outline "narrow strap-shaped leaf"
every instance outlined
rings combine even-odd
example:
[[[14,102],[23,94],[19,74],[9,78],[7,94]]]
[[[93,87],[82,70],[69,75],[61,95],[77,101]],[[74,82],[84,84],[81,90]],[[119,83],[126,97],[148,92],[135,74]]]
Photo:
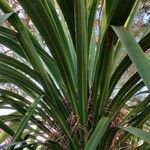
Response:
[[[149,95],[141,102],[139,103],[141,104],[136,105],[135,108],[134,107],[132,111],[130,111],[130,113],[124,118],[124,122],[125,121],[129,120],[127,119],[132,120],[128,118],[135,116],[137,114],[138,114],[144,110],[146,106],[150,103],[150,95]]]
[[[94,130],[91,136],[90,135],[90,139],[88,140],[84,150],[96,150],[96,149],[102,138],[110,123],[110,118],[106,117],[102,117]]]
[[[132,9],[128,17],[126,22],[125,23],[125,27],[127,27],[130,31],[130,29],[133,24],[135,16],[139,8],[139,7],[141,0],[135,0],[133,7],[130,9]]]
[[[106,34],[105,40],[103,44],[102,50],[102,54],[99,61],[99,68],[96,68],[100,71],[95,77],[99,80],[95,81],[97,85],[99,91],[98,92],[100,93],[97,93],[98,95],[96,99],[96,104],[94,101],[95,108],[96,108],[94,113],[95,117],[95,119],[96,123],[101,115],[102,117],[104,110],[104,108],[107,102],[107,95],[109,87],[110,78],[112,65],[113,48],[114,40],[114,36],[113,31],[109,28]],[[94,94],[94,98],[95,100],[95,96]],[[93,93],[95,93],[94,90]]]
[[[2,100],[7,101],[9,105],[10,105],[17,110],[17,111],[23,115],[25,115],[27,111],[26,110],[24,107],[24,104],[21,104],[21,103],[10,98],[6,96],[4,97],[5,96],[1,97],[0,98]],[[40,129],[46,133],[49,133],[51,131],[45,126],[44,126],[42,122],[37,119],[33,116],[30,118],[32,122],[38,126],[39,128]]]
[[[146,107],[145,108],[143,111],[144,112],[140,112],[142,113],[136,115],[132,120],[128,122],[128,125],[131,126],[139,128],[142,128],[143,125],[146,121],[150,119],[150,112],[149,114],[150,110],[150,106]],[[120,143],[124,142],[125,140],[131,136],[131,134],[129,133],[125,133],[124,137],[122,138],[124,139],[121,139]]]
[[[13,138],[13,139],[12,143],[17,142],[20,138],[22,134],[28,123],[28,122],[33,114],[36,108],[43,96],[41,96],[36,99],[35,100],[31,105],[30,107],[24,116],[20,124],[18,129]]]
[[[134,6],[136,0],[130,0],[130,2],[129,4],[129,0],[111,0],[113,1],[108,0],[104,0],[104,4],[102,12],[103,13],[101,27],[101,31],[102,35],[104,34],[109,26],[110,25],[124,25],[131,11],[133,6]],[[100,33],[100,37],[101,39],[101,35]],[[125,5],[122,5],[123,4]]]
[[[125,71],[129,68],[132,63],[132,62],[128,55],[121,61],[121,62],[115,70],[111,78],[109,90],[109,96],[108,96],[109,98],[111,94],[117,83]],[[149,43],[150,39],[150,33],[148,34],[139,41],[139,44],[141,48],[142,48],[144,52],[148,49],[150,48],[150,41]]]
[[[60,72],[63,78],[65,86],[66,86],[74,112],[78,115],[76,88],[77,81],[75,76],[76,72],[76,56],[75,51],[73,47],[70,48],[71,42],[70,40],[69,42],[69,38],[67,39],[68,36],[67,29],[65,31],[61,23],[58,14],[52,2],[47,0],[42,1],[37,1],[35,0],[31,2],[30,0],[22,1],[24,0],[18,0],[21,4],[29,14],[39,31],[43,37],[47,45],[51,51],[51,53],[55,59]],[[50,84],[48,86],[48,82],[44,82],[47,88],[47,92],[52,93],[54,88],[52,85],[50,91]],[[54,98],[54,94],[50,94],[53,98],[57,100],[57,95],[56,93]],[[42,78],[45,79],[46,76]],[[51,34],[46,34],[49,33]]]
[[[72,137],[71,133],[70,128],[66,122],[66,120],[65,120],[66,118],[64,120],[64,116],[63,113],[65,112],[59,111],[61,110],[57,107],[58,108],[53,107],[52,103],[48,100],[48,102],[46,98],[45,100],[45,96],[43,99],[46,104],[48,104],[51,109],[50,111],[49,109],[44,107],[46,110],[46,111],[49,115],[50,117],[52,113],[53,116],[55,120],[56,119],[60,124],[62,128],[67,135],[69,137],[74,148],[75,150],[76,148],[76,146],[73,140],[72,141]],[[16,103],[11,103],[12,106],[22,114],[24,115],[26,110],[20,106],[20,103],[14,102]],[[38,127],[43,130],[43,131],[48,132],[46,127],[40,124],[42,123],[39,121],[37,122],[36,118],[33,118],[32,116],[32,120],[36,125],[38,122]],[[35,98],[37,94],[33,93],[28,88],[27,91],[28,89],[27,93],[32,97]],[[9,100],[10,98],[8,99],[8,98],[4,101]],[[9,101],[12,102],[12,101],[13,100]]]
[[[0,93],[2,96],[6,96],[11,98],[12,99],[18,100],[18,101],[26,103],[24,104],[26,105],[31,105],[31,104],[30,100],[27,99],[19,95],[6,90],[0,89]],[[52,114],[51,113],[47,113],[50,112],[47,110],[49,110],[45,103],[42,101],[40,101],[39,104],[42,108],[42,109],[38,107],[37,110],[36,114],[37,114],[43,118],[44,120],[48,120],[48,121],[51,125],[51,122],[49,118],[50,117],[52,117]],[[6,104],[10,104],[8,102],[4,101],[2,105]],[[2,108],[1,106],[0,104],[0,108]],[[11,109],[13,108],[11,107],[10,107]],[[44,108],[44,112],[43,110]],[[10,119],[11,121],[11,118]]]
[[[30,88],[23,84],[19,81],[19,84],[16,77],[15,81],[14,78],[8,77],[1,75],[0,78],[0,82],[3,83],[12,83],[18,86],[19,87],[26,93],[30,96],[35,99],[37,97],[38,93],[34,91]],[[41,96],[43,94],[42,92]]]
[[[3,26],[0,26],[0,35],[9,36],[13,39],[16,40],[17,40],[16,36],[17,34],[18,33],[14,31]]]
[[[150,119],[150,112],[149,114],[150,110],[150,105],[146,106],[145,105],[145,109],[143,109],[143,111],[141,113],[137,114],[130,120],[129,119],[129,124],[132,126],[136,127],[141,128],[146,121]]]
[[[92,33],[94,29],[95,26],[94,22],[95,24],[95,18],[97,10],[98,2],[100,1],[96,0],[93,0],[89,1],[89,7],[91,8],[89,8],[88,23],[88,40],[90,43],[92,39],[91,38]]]
[[[74,46],[75,44],[75,21],[74,16],[75,18],[74,13],[74,5],[73,0],[67,0],[61,1],[63,0],[57,0],[58,3],[60,7],[65,19],[71,34],[73,42],[74,42]]]
[[[16,69],[18,69],[23,72],[27,74],[35,80],[39,81],[38,74],[32,69],[23,63],[15,59],[4,54],[0,54],[0,62],[5,63],[3,64],[9,65],[15,68]]]
[[[20,39],[20,43],[22,44],[24,52],[26,53],[28,60],[30,60],[31,63],[35,70],[40,74],[41,74],[42,78],[40,78],[40,82],[41,81],[44,88],[47,94],[50,95],[51,98],[48,98],[53,101],[49,102],[51,101],[46,101],[50,104],[51,103],[53,102],[54,103],[56,102],[57,104],[57,108],[58,106],[60,111],[61,109],[63,113],[62,112],[61,117],[65,117],[63,116],[66,115],[66,111],[64,107],[60,103],[62,102],[59,100],[59,96],[58,92],[60,92],[55,88],[54,84],[50,83],[51,82],[52,82],[47,73],[47,71],[43,65],[43,63],[39,57],[37,53],[33,43],[32,44],[31,38],[29,32],[22,23],[16,14],[13,14],[9,20],[11,23],[16,29],[19,32],[18,37]],[[12,10],[8,4],[5,0],[1,0],[3,1],[0,1],[1,7],[5,12],[12,12]],[[65,81],[69,82],[68,79]],[[72,96],[72,92],[68,92],[71,93]],[[75,103],[75,99],[74,97],[74,101]],[[32,91],[31,91],[32,93],[34,92]],[[53,104],[49,105],[51,106]],[[69,86],[72,87],[74,86]],[[76,90],[71,90],[74,91]],[[32,52],[31,50],[32,48]],[[33,51],[34,49],[34,53]],[[70,58],[69,56],[68,58]],[[27,88],[26,90],[28,90]],[[41,67],[42,66],[44,67]],[[71,99],[72,101],[72,98]]]
[[[150,133],[146,132],[141,129],[129,126],[127,127],[119,127],[122,129],[130,133],[143,140],[148,143],[150,143]]]
[[[15,41],[17,40],[14,40],[10,39],[15,37],[10,37],[8,36],[10,35],[6,36],[2,33],[1,35],[0,33],[0,43],[7,47],[13,51],[18,55],[25,59],[26,61],[26,57],[21,46]],[[1,34],[1,30],[0,32]]]
[[[17,119],[19,122],[22,117],[22,115],[17,114],[19,115],[11,114],[9,115],[5,115],[1,116],[1,120],[4,122],[11,121],[16,121]],[[10,109],[5,108],[8,110]],[[1,108],[1,107],[0,106],[0,108]]]
[[[136,0],[131,12],[130,13],[129,17],[128,17],[126,22],[124,26],[126,28],[127,28],[129,31],[134,21],[135,16],[139,7],[141,0]],[[116,64],[119,58],[116,56],[119,56],[121,48],[122,48],[122,46],[119,40],[118,41],[116,45],[114,56],[116,62]]]
[[[101,148],[99,149],[105,150],[109,150],[112,144],[112,140],[113,140],[115,135],[118,131],[119,129],[116,127],[111,127],[109,128],[108,128],[103,137],[99,146]]]
[[[81,122],[85,128],[85,126],[87,117],[87,93],[88,95],[87,90],[88,92],[87,84],[88,86],[87,79],[87,58],[88,60],[87,43],[88,39],[87,34],[87,25],[86,14],[86,10],[84,0],[79,1],[77,0],[74,1],[75,9],[75,20],[76,32],[76,40],[77,44],[76,45],[77,57],[77,61],[78,79],[78,86],[79,98],[79,102],[81,114],[80,116]]]
[[[129,90],[126,91],[128,91],[125,95],[121,95],[121,97],[116,98],[116,96],[113,103],[112,101],[112,105],[110,107],[110,118],[111,116],[114,120],[114,118],[117,112],[119,112],[119,111],[130,98],[138,91],[142,88],[143,88],[145,84],[141,81],[142,82],[140,82]]]
[[[10,81],[15,84],[21,87],[22,88],[24,87],[32,89],[33,91],[37,91],[35,92],[42,94],[40,93],[45,93],[35,84],[37,83],[35,83],[20,72],[15,69],[8,66],[4,64],[0,63],[1,64],[0,67],[0,75],[6,77],[4,78],[8,81]]]
[[[94,69],[95,71],[94,66],[95,68],[94,63],[95,59],[95,55],[96,49],[95,51],[96,43],[96,37],[95,30],[92,34],[92,36],[89,48],[88,61],[88,75],[89,85],[92,86],[93,81],[93,79]]]
[[[103,113],[103,107],[105,104],[107,99],[106,97],[108,89],[107,90],[109,83],[109,79],[112,71],[111,68],[112,68],[111,65],[113,65],[113,60],[112,58],[113,54],[113,50],[114,50],[112,45],[114,41],[113,40],[113,35],[114,35],[111,30],[110,34],[108,33],[110,24],[117,25],[124,25],[126,21],[135,2],[135,0],[131,0],[129,4],[128,0],[115,0],[111,1],[109,0],[105,0],[104,3],[103,10],[102,15],[103,13],[102,20],[100,30],[98,46],[96,54],[95,65],[96,66],[95,69],[94,73],[95,73],[94,77],[93,88],[93,98],[96,104],[94,105],[98,108],[97,103],[98,101],[100,107],[99,111],[97,108],[93,111],[95,111],[95,115],[97,115],[98,110],[100,115],[101,114]],[[97,95],[99,95],[99,97],[97,100]],[[124,5],[121,4],[123,3]],[[101,92],[102,89],[102,94]],[[108,37],[108,41],[107,39]],[[106,87],[105,85],[106,83]]]
[[[60,101],[59,100],[59,94],[57,89],[56,91],[56,87],[52,86],[52,81],[47,72],[44,66],[43,62],[40,58],[34,45],[31,39],[28,31],[17,15],[18,14],[14,13],[13,14],[9,19],[11,23],[18,32],[18,38],[20,43],[23,48],[25,55],[26,53],[27,58],[35,70],[36,71],[38,72],[40,76],[40,80],[43,87],[47,93],[47,95],[49,95],[55,104],[60,105],[58,104],[62,102]],[[3,1],[0,1],[1,7],[4,11],[9,12],[9,11],[12,12],[12,10],[11,8],[5,0],[1,0]],[[65,109],[64,110],[65,112]]]
[[[54,59],[42,48],[41,48],[39,44],[35,39],[32,34],[30,36],[32,40],[35,47],[36,47],[37,51],[44,63],[46,68],[47,68],[48,73],[49,73],[51,78],[59,85],[62,86],[62,83],[61,76],[55,63]],[[22,57],[27,60],[27,59],[23,51],[23,48],[19,45],[18,40],[17,33],[4,27],[0,27],[0,43],[4,45],[9,48],[17,54]]]
[[[125,49],[127,50],[128,54],[133,62],[134,62],[138,71],[144,82],[150,91],[150,68],[149,70],[150,66],[150,62],[148,58],[146,57],[141,48],[130,34],[122,27],[117,27],[113,26],[112,28],[113,28],[120,40]]]
[[[106,1],[107,5],[106,3],[108,9],[107,10],[108,18],[110,17],[111,18],[110,23],[110,24],[115,25],[124,25],[127,19],[130,14],[130,11],[131,13],[133,7],[136,2],[136,0],[130,0],[130,3],[129,0],[114,0],[112,1],[106,0],[107,2]],[[113,9],[112,10],[112,12],[109,11],[109,8]],[[109,6],[110,3],[112,3],[114,4]],[[112,7],[116,7],[115,9]],[[123,4],[125,5],[122,5]]]

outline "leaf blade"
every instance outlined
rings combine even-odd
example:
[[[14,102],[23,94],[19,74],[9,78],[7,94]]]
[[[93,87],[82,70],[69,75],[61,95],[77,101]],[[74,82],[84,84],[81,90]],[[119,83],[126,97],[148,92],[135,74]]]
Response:
[[[12,143],[17,142],[21,136],[23,132],[27,125],[30,118],[34,112],[38,104],[43,96],[38,97],[34,102],[33,102],[28,110],[22,120],[17,131],[14,136],[13,139]]]
[[[147,86],[150,91],[150,79],[149,81],[150,73],[150,62],[143,52],[141,48],[137,43],[133,37],[122,27],[118,27],[112,26],[113,29],[119,38],[122,44],[127,51],[129,56],[136,66],[137,69],[144,82]],[[144,65],[141,65],[142,64]]]
[[[144,140],[145,142],[150,143],[150,133],[144,131],[138,128],[133,127],[129,126],[130,127],[119,127],[122,129],[129,132],[130,133]]]
[[[100,141],[106,130],[110,122],[110,118],[106,117],[102,117],[99,122],[93,133],[87,143],[84,150],[95,150]]]

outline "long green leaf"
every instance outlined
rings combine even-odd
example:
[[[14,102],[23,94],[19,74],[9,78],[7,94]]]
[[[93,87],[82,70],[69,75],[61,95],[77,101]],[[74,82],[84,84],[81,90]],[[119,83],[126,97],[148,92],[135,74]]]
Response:
[[[146,132],[141,129],[140,129],[133,127],[130,126],[126,127],[119,127],[122,129],[129,132],[130,133],[141,139],[143,139],[145,142],[150,143],[150,133]]]
[[[99,1],[97,0],[92,0],[90,1],[89,2],[89,7],[88,22],[88,39],[89,43],[90,43],[92,39],[91,40],[92,36],[91,37],[92,33],[92,32],[96,32],[94,31],[95,27],[94,29],[95,25],[94,22],[95,24],[95,18],[97,10],[97,8]]]
[[[17,101],[13,99],[6,96],[2,96],[4,97],[0,97],[0,99],[5,101],[9,103],[8,104],[12,106],[14,108],[20,113],[23,115],[25,115],[27,111],[26,110],[24,107],[25,105],[24,104]],[[42,122],[37,119],[33,116],[32,115],[31,120],[32,122],[37,125],[40,129],[46,133],[49,133],[50,132],[48,128],[45,126],[44,126]]]
[[[131,66],[132,62],[128,55],[121,61],[121,62],[115,70],[111,78],[109,90],[109,94],[108,96],[109,98],[116,85],[119,80],[128,68]],[[148,49],[150,48],[150,41],[149,43],[150,39],[150,33],[148,34],[139,41],[139,44],[141,48],[142,48],[144,52]]]
[[[25,73],[26,74],[27,74],[35,80],[37,80],[39,83],[39,78],[37,73],[32,69],[23,63],[19,61],[18,61],[15,59],[4,54],[0,54],[0,64],[1,62],[7,65],[9,65],[15,68],[16,69],[21,71]]]
[[[23,132],[27,125],[29,120],[30,120],[30,118],[33,114],[36,108],[43,96],[41,96],[35,100],[30,107],[23,118],[20,124],[18,129],[13,138],[13,139],[12,143],[17,142],[20,138]]]
[[[115,116],[119,111],[131,97],[138,91],[142,88],[144,87],[144,83],[142,82],[140,82],[136,85],[130,90],[125,94],[127,95],[125,95],[121,98],[116,99],[115,97],[114,101],[115,100],[113,105],[113,101],[112,103],[112,106],[110,106],[110,115],[113,119]]]
[[[143,111],[150,102],[150,95],[149,95],[141,102],[139,103],[141,104],[136,105],[135,108],[134,107],[132,111],[130,111],[130,112],[124,119],[124,121],[131,120],[132,118],[133,117],[137,116],[135,115],[138,114]],[[131,119],[129,119],[130,117]]]
[[[131,96],[129,97],[128,97],[130,92],[133,94],[143,87],[145,85],[142,82],[137,84],[137,83],[140,79],[140,77],[138,73],[135,73],[122,87],[116,95],[110,105],[110,111],[112,114],[117,113],[119,109],[121,109],[128,99],[129,98],[133,95],[130,95]],[[134,91],[135,89],[135,92],[133,93],[131,92],[132,90]],[[125,98],[126,96],[127,98]]]
[[[93,90],[93,94],[94,104],[96,107],[94,110],[95,119],[94,117],[95,122],[97,122],[99,116],[103,114],[104,110],[104,106],[106,105],[107,100],[108,88],[110,80],[110,76],[112,71],[113,59],[112,60],[113,56],[114,35],[111,29],[109,28],[110,24],[117,25],[124,25],[126,21],[135,2],[135,0],[131,0],[130,3],[126,0],[115,0],[109,1],[111,0],[105,0],[104,3],[103,10],[102,15],[103,13],[100,29],[98,46],[96,54],[95,65],[95,69],[94,73],[95,73],[94,77]],[[98,99],[97,95],[99,95]],[[124,5],[121,4],[123,3]]]
[[[128,122],[128,125],[131,126],[138,128],[142,128],[144,123],[148,120],[150,119],[150,113],[149,115],[150,110],[150,106],[149,106],[145,107],[146,108],[142,111],[144,112],[140,112],[142,113],[136,115],[132,120]],[[125,133],[124,137],[122,138],[124,139],[121,139],[120,143],[124,142],[125,140],[131,136],[131,134],[129,133]]]
[[[46,68],[47,68],[47,71],[52,79],[61,87],[62,87],[62,82],[60,74],[55,63],[53,58],[43,49],[35,39],[32,34],[30,34],[31,40],[32,38],[33,43],[37,50],[37,51],[44,63]],[[4,45],[9,48],[22,58],[23,57],[27,62],[27,59],[23,51],[23,48],[19,45],[19,41],[17,35],[17,33],[11,30],[4,27],[0,27],[0,43]]]
[[[57,0],[58,3],[60,7],[66,21],[72,37],[72,39],[74,43],[75,46],[75,21],[74,16],[75,18],[74,13],[74,5],[73,0],[67,0],[61,1],[63,0]]]
[[[104,134],[107,129],[107,126],[108,128],[110,122],[110,118],[106,117],[102,117],[97,125],[95,129],[90,137],[90,139],[88,140],[84,150],[96,150],[96,149],[102,138]]]
[[[129,30],[130,30],[132,25],[133,25],[134,19],[139,7],[141,0],[136,0],[131,12],[124,26],[126,28]],[[119,40],[116,45],[115,50],[114,57],[117,64],[117,61],[120,61],[117,59],[120,59],[116,56],[119,56],[121,48],[122,48],[122,46],[120,42]]]
[[[135,63],[136,67],[144,82],[150,91],[150,78],[149,80],[150,74],[150,62],[148,58],[146,57],[141,48],[137,43],[133,37],[122,27],[118,27],[112,26],[112,27],[116,33],[125,49],[127,50],[128,54],[133,62]]]
[[[67,40],[70,38],[63,38],[68,36],[68,33],[66,33],[68,30],[63,28],[65,25],[62,28],[62,23],[59,18],[53,3],[50,1],[44,0],[43,2],[39,1],[26,1],[18,0],[21,4],[29,14],[39,31],[43,37],[47,45],[51,51],[51,53],[55,59],[60,72],[63,78],[64,82],[69,94],[71,103],[76,114],[78,115],[76,92],[76,87],[77,83],[76,76],[74,76],[76,73],[76,55],[73,47],[70,48],[71,43],[72,42]],[[51,33],[52,34],[47,34],[47,33]],[[48,84],[46,81],[45,84],[47,83]],[[53,89],[53,87],[50,88]]]
[[[75,20],[76,30],[76,40],[77,44],[76,45],[77,57],[77,61],[78,79],[78,84],[79,100],[79,104],[81,107],[80,109],[81,113],[80,117],[82,125],[85,127],[87,116],[87,93],[88,95],[87,90],[88,92],[87,83],[87,57],[88,59],[87,50],[87,40],[88,42],[87,33],[87,25],[85,5],[84,1],[79,1],[75,0],[74,2],[75,8],[75,16],[76,22]]]
[[[112,60],[113,52],[113,50],[114,36],[111,29],[108,29],[107,34],[106,32],[106,37],[103,39],[105,39],[102,44],[103,44],[104,47],[100,47],[102,48],[101,51],[103,51],[100,60],[100,64],[98,64],[100,72],[96,75],[96,78],[100,81],[97,84],[97,85],[99,89],[99,93],[97,93],[98,95],[96,99],[95,108],[96,108],[94,113],[95,117],[95,124],[101,115],[102,116],[104,112],[104,108],[107,102],[107,93],[108,93],[110,78],[113,58]]]
[[[54,85],[46,70],[42,60],[41,60],[39,55],[38,54],[36,49],[30,37],[30,35],[28,31],[15,12],[9,19],[11,23],[18,32],[18,38],[20,43],[23,48],[24,52],[26,55],[29,61],[35,70],[36,71],[39,73],[40,77],[40,79],[41,83],[47,94],[48,95],[49,95],[55,104],[59,106],[61,102],[60,100],[59,102],[59,92]],[[11,8],[5,0],[1,0],[0,3],[2,9],[7,12],[12,12],[12,10]],[[65,112],[65,110],[63,107],[63,111]]]

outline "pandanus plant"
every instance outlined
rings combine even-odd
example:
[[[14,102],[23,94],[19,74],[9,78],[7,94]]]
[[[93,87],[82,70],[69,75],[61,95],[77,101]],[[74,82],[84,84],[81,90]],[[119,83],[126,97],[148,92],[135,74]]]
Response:
[[[105,150],[112,148],[112,144],[118,137],[120,146],[133,134],[138,137],[143,139],[146,143],[150,143],[150,135],[142,130],[143,125],[150,117],[150,96],[148,95],[142,102],[132,109],[128,115],[123,115],[121,121],[117,121],[118,115],[125,106],[126,102],[145,86],[150,90],[150,62],[147,55],[143,53],[150,48],[150,33],[146,32],[139,41],[138,43],[130,33],[133,20],[140,2],[140,0],[46,0],[17,0],[32,21],[42,39],[43,43],[39,42],[38,38],[30,30],[13,10],[6,0],[0,0],[0,7],[3,12],[0,18],[0,23],[4,26],[0,26],[0,43],[14,52],[16,57],[14,58],[1,53],[0,56],[0,83],[13,83],[29,96],[25,97],[5,89],[0,89],[0,107],[15,110],[12,114],[0,116],[0,127],[2,130],[1,137],[1,142],[5,140],[9,135],[12,139],[8,149],[13,149],[17,143],[21,143],[22,148],[27,146],[30,149],[36,149],[41,144],[50,149],[61,150],[65,149],[76,150],[82,149],[87,150],[94,150],[98,149]],[[126,81],[116,93],[112,96],[118,83],[126,71],[133,62],[136,67],[137,71]],[[123,49],[127,51],[127,55],[122,58],[124,59],[119,59]],[[7,20],[13,28],[8,28],[2,24]],[[100,20],[96,20],[99,13]],[[32,128],[34,124],[37,128]]]

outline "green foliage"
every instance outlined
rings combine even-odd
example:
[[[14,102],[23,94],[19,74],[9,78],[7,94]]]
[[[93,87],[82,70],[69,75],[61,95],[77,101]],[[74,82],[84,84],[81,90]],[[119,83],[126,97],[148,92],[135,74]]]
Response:
[[[88,150],[105,149],[109,149],[116,138],[116,133],[120,133],[121,128],[126,131],[121,141],[122,145],[132,133],[145,141],[149,141],[149,135],[141,130],[144,124],[150,117],[149,96],[143,101],[127,115],[121,111],[126,106],[126,102],[145,86],[150,90],[150,63],[144,52],[150,48],[150,33],[143,34],[142,39],[137,43],[129,32],[135,15],[139,5],[139,0],[105,0],[99,4],[99,0],[37,0],[18,0],[24,11],[28,14],[43,41],[42,46],[36,37],[13,10],[6,0],[0,0],[0,7],[4,14],[0,16],[0,43],[11,50],[17,57],[13,58],[4,54],[0,54],[0,83],[11,83],[19,87],[27,96],[23,96],[5,89],[0,89],[0,110],[7,105],[16,112],[6,116],[0,115],[1,134],[6,133],[12,137],[12,146],[25,142],[21,147],[28,147],[32,149],[41,146],[41,149],[47,147],[55,150],[62,149],[69,149],[74,150],[83,149]],[[132,61],[135,65],[137,70],[117,92],[115,91],[118,83],[124,74],[132,64]],[[116,61],[120,57],[121,49],[125,49],[128,53],[116,66]],[[101,3],[102,12],[100,20],[97,20],[98,7]],[[13,28],[8,28],[1,23],[7,20]],[[10,125],[16,125],[20,120],[23,116],[20,126],[14,128]],[[96,28],[95,22],[98,22],[98,32]],[[123,113],[123,118],[117,116],[121,113]],[[8,135],[1,138],[7,139]],[[134,127],[123,127],[128,125]],[[21,58],[22,62],[16,58]]]
[[[121,127],[121,129],[122,129],[129,132],[134,135],[144,140],[145,142],[150,143],[150,134],[141,130],[140,129],[128,126],[129,127]]]

